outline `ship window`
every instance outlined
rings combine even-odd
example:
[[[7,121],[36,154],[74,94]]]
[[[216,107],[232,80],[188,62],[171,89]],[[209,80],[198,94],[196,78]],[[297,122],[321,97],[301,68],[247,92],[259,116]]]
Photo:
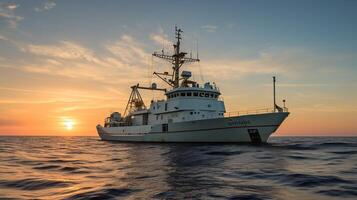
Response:
[[[195,92],[194,91],[193,96],[198,96],[198,94],[199,93]]]
[[[192,96],[192,93],[191,92],[187,92],[187,96]]]
[[[219,96],[216,94],[215,93],[214,98],[217,98]]]
[[[210,95],[211,98],[214,98],[214,94],[212,92]]]
[[[200,93],[200,97],[204,97],[204,93]]]
[[[209,97],[209,94],[207,93],[205,93],[205,97]]]
[[[193,112],[190,112],[190,115],[193,115]]]
[[[185,96],[185,93],[181,93],[180,96]]]
[[[167,111],[167,107],[168,107],[167,103],[165,103],[165,111]]]

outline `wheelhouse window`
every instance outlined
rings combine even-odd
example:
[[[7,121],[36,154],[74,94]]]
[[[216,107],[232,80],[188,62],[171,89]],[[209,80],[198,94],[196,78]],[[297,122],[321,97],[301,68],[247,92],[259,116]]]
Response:
[[[182,92],[181,94],[180,92],[180,96],[186,96],[186,93]]]
[[[205,97],[209,97],[209,94],[207,93],[205,93]]]
[[[188,96],[192,96],[192,93],[191,92],[187,92],[186,96],[187,95]]]
[[[200,97],[204,97],[204,93],[200,93],[199,97],[200,95]]]
[[[211,98],[214,98],[214,94],[212,92],[210,95]]]
[[[194,91],[193,96],[198,96],[198,94],[199,93],[195,92]]]

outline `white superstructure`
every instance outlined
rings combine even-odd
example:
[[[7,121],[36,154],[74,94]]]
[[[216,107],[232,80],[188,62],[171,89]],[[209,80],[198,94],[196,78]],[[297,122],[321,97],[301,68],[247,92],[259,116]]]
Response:
[[[176,37],[177,41],[174,45],[174,55],[168,55],[155,53],[152,55],[169,61],[173,65],[171,74],[167,72],[161,73],[154,72],[154,74],[171,86],[169,90],[158,88],[155,83],[148,87],[143,87],[138,84],[131,87],[132,91],[123,117],[119,112],[112,113],[110,117],[106,118],[104,126],[97,125],[97,130],[100,137],[104,140],[131,141],[136,142],[252,142],[257,143],[262,142],[266,142],[269,137],[280,125],[288,115],[287,109],[278,107],[275,103],[275,77],[274,80],[274,108],[264,113],[256,114],[248,114],[231,117],[225,117],[226,110],[223,102],[220,98],[221,93],[214,83],[207,82],[201,85],[194,81],[190,80],[191,76],[191,72],[187,71],[182,71],[180,75],[180,69],[183,64],[189,62],[198,62],[199,58],[187,58],[185,53],[180,51],[181,30],[176,28]],[[158,90],[165,92],[166,100],[151,101],[150,107],[146,108],[138,89]]]

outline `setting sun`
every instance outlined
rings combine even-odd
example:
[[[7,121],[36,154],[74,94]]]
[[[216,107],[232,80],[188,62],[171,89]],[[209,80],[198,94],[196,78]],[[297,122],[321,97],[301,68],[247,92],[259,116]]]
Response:
[[[65,119],[63,123],[66,129],[68,130],[72,130],[75,123],[72,119]]]

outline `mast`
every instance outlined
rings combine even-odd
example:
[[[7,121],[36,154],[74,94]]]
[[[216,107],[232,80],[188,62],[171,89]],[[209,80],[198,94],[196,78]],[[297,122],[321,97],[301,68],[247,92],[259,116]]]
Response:
[[[273,112],[276,112],[276,106],[277,108],[276,101],[276,92],[275,88],[276,78],[277,77],[273,76],[273,105],[274,103],[273,108]]]
[[[174,55],[170,55],[164,54],[163,50],[161,53],[154,52],[152,55],[159,58],[166,60],[172,64],[172,70],[173,70],[172,74],[167,73],[169,72],[160,73],[154,72],[154,75],[158,76],[159,78],[163,80],[169,85],[175,88],[179,87],[180,83],[179,84],[180,77],[179,72],[180,74],[180,69],[183,64],[187,62],[197,62],[201,61],[197,58],[188,58],[184,56],[188,53],[180,51],[180,46],[182,37],[181,36],[182,30],[175,27],[175,38],[177,39],[175,44],[173,44],[174,50]],[[170,79],[166,80],[168,79],[165,77],[170,77]]]

